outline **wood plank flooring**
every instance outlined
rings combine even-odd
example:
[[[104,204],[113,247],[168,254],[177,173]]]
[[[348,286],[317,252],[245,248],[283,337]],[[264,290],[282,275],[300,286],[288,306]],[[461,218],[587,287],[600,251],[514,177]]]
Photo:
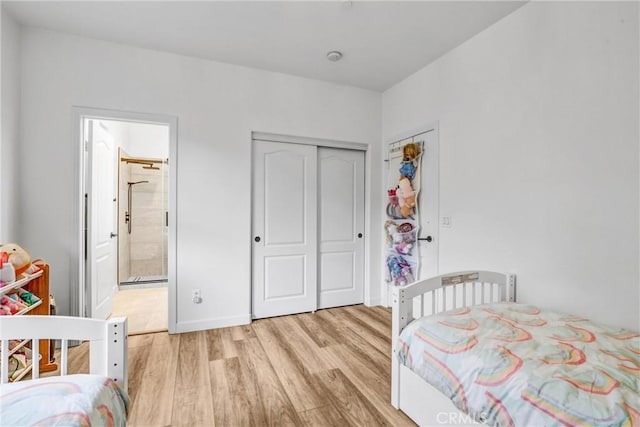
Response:
[[[356,305],[255,321],[250,325],[174,335],[159,333],[129,337],[129,393],[132,402],[127,425],[134,426],[276,426],[284,425],[307,426],[374,426],[379,425],[412,426],[411,420],[390,405],[390,357],[391,313],[385,308]],[[70,351],[70,372],[88,372],[87,347],[83,345]]]

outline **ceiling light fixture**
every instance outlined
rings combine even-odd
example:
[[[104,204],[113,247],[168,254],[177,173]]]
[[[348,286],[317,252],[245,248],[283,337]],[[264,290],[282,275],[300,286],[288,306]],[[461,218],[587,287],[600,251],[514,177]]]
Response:
[[[326,54],[328,61],[336,62],[340,60],[343,56],[343,55],[341,52],[337,51],[331,51]]]

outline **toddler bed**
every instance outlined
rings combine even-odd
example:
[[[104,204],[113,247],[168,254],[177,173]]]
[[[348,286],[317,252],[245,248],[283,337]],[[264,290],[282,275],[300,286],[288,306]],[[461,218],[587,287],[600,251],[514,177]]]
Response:
[[[60,316],[17,316],[0,318],[0,338],[2,349],[2,362],[0,392],[0,425],[31,426],[39,425],[90,426],[125,426],[128,405],[127,386],[127,318],[116,318],[105,321],[101,320]],[[32,338],[32,348],[39,348],[39,339],[61,340],[60,376],[40,378],[38,363],[33,363],[32,380],[8,383],[8,356],[9,340]],[[70,340],[90,341],[90,374],[67,375],[68,344]]]
[[[542,311],[535,307],[515,303],[515,276],[490,272],[462,272],[437,277],[394,289],[393,314],[392,404],[406,413],[420,425],[476,425],[480,423],[496,426],[553,426],[560,425],[633,426],[640,425],[640,335],[627,330],[600,325],[574,316]]]

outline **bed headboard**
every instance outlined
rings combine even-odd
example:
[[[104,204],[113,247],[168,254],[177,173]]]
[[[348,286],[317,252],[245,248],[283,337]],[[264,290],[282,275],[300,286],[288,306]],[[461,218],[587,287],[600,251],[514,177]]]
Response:
[[[127,351],[127,319],[123,317],[103,320],[63,316],[1,316],[0,321],[0,337],[2,353],[1,383],[8,383],[8,372],[9,340],[32,339],[32,349],[39,349],[39,340],[46,339],[61,340],[61,350],[60,375],[67,375],[68,345],[69,340],[90,341],[90,374],[107,376],[115,381],[122,389],[127,390],[128,380]],[[39,378],[39,364],[34,362],[32,370],[32,378]]]
[[[445,274],[426,279],[392,289],[393,323],[393,337],[398,337],[403,328],[411,321],[416,318],[458,308],[493,302],[508,301],[515,301],[515,275],[488,271],[463,271]]]

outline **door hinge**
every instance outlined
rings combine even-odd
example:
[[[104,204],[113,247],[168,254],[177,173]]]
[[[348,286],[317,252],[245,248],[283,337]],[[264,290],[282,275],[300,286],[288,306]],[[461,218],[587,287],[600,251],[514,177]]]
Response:
[[[84,143],[84,151],[88,151],[88,141],[85,140]]]

